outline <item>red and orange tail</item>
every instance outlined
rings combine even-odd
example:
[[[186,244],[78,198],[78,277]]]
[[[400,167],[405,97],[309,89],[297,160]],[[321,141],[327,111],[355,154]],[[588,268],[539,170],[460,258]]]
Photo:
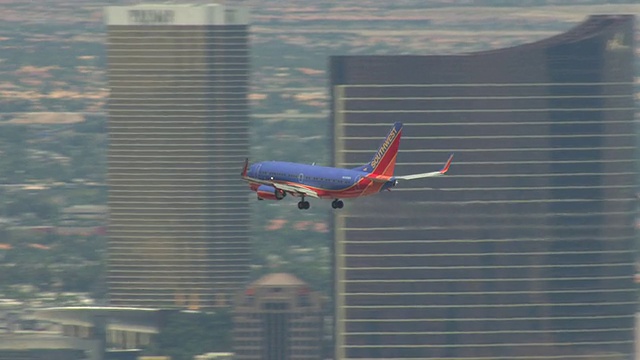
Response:
[[[355,169],[356,170],[364,171],[376,175],[393,176],[401,135],[403,124],[399,122],[396,122],[383,142],[369,163],[366,164]]]

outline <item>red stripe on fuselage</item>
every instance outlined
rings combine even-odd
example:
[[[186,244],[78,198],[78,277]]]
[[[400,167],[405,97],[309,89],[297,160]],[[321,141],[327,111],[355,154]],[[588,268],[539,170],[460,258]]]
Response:
[[[294,182],[288,182],[284,181],[279,183],[287,185],[293,185],[306,188],[317,193],[320,198],[327,199],[338,199],[355,198],[363,196],[371,195],[380,191],[385,183],[375,183],[372,181],[363,177],[356,183],[346,188],[338,190],[331,190],[319,188]],[[250,187],[255,192],[262,183],[250,182]],[[291,194],[294,196],[301,196],[296,194]]]

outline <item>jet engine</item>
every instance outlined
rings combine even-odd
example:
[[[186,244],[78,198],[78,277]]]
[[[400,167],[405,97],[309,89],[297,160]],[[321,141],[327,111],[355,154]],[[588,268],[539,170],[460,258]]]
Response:
[[[256,192],[259,200],[265,200],[263,199],[272,200],[282,200],[286,196],[286,192],[269,185],[261,185],[257,188]]]

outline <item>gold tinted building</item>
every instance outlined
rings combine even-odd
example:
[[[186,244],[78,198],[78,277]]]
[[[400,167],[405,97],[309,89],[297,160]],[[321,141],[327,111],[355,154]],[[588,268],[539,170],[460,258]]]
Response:
[[[181,307],[197,309],[228,305],[230,298],[245,283],[249,261],[249,206],[245,187],[237,178],[249,146],[247,93],[249,78],[248,16],[247,9],[218,5],[158,5],[117,6],[106,8],[108,73],[110,93],[108,112],[110,144],[108,155],[109,206],[110,210],[108,278],[111,305],[155,307]]]

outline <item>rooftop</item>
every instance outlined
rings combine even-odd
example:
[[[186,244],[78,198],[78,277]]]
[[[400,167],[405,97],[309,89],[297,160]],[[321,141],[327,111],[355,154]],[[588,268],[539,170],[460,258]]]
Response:
[[[265,286],[302,286],[307,285],[305,282],[293,275],[288,273],[273,273],[264,276],[252,283],[252,285],[260,287]]]

